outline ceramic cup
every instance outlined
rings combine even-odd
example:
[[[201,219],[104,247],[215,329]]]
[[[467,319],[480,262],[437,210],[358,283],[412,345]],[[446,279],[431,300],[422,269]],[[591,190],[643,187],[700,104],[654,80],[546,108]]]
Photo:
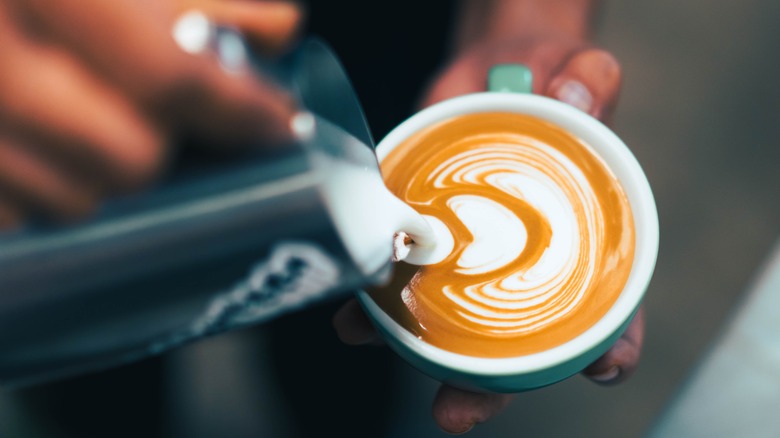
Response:
[[[413,366],[437,380],[468,390],[503,392],[524,391],[552,384],[578,373],[606,352],[624,332],[639,308],[655,267],[659,238],[659,230],[656,206],[648,181],[638,162],[624,143],[608,128],[596,119],[569,105],[546,97],[530,94],[530,72],[522,66],[502,66],[491,71],[490,91],[461,96],[437,104],[423,110],[406,120],[383,139],[375,150],[380,161],[397,146],[413,134],[431,125],[459,115],[486,112],[510,112],[535,116],[558,125],[590,145],[618,178],[628,198],[633,214],[636,241],[633,263],[629,276],[617,301],[597,323],[569,342],[539,353],[507,358],[472,357],[453,353],[433,346],[419,339],[388,316],[365,291],[358,291],[358,300],[377,329],[391,348]]]

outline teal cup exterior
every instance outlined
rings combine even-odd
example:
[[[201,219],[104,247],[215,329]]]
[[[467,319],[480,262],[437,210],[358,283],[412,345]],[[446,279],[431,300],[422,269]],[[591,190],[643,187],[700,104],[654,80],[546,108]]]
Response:
[[[555,383],[578,373],[610,349],[627,328],[640,306],[654,269],[658,250],[659,235],[657,211],[650,186],[638,162],[628,148],[612,131],[597,120],[570,105],[530,93],[530,73],[521,66],[498,66],[491,73],[490,91],[457,97],[434,105],[412,116],[387,135],[377,146],[377,155],[380,161],[399,144],[411,135],[430,125],[461,115],[486,112],[511,112],[535,116],[558,125],[590,145],[618,178],[628,198],[634,219],[636,242],[632,268],[622,292],[614,304],[599,321],[583,333],[570,341],[542,352],[517,357],[501,358],[472,357],[450,352],[426,343],[399,325],[380,308],[365,291],[358,291],[358,299],[369,318],[390,347],[406,361],[424,373],[442,382],[471,391],[516,392],[534,389]]]

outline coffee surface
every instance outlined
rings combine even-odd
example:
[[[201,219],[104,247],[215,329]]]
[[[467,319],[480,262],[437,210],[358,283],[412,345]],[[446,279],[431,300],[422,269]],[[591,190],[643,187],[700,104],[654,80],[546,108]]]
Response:
[[[450,229],[456,243],[452,252],[440,263],[420,267],[399,263],[391,285],[370,291],[372,298],[396,321],[424,341],[451,352],[480,357],[510,357],[544,351],[571,340],[596,323],[616,301],[631,270],[635,241],[632,215],[628,201],[617,179],[589,146],[560,127],[535,117],[510,113],[480,113],[455,117],[420,131],[397,146],[381,163],[382,174],[390,191],[424,215],[437,217]]]

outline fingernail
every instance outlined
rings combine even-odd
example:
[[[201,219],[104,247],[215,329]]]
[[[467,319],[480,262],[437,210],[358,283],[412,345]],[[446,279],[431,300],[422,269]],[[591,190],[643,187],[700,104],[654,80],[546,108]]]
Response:
[[[354,346],[371,345],[382,345],[381,337],[380,339],[379,336],[375,335],[371,335],[362,338],[358,340],[353,344]]]
[[[590,375],[588,377],[593,380],[602,383],[606,383],[612,381],[618,377],[621,371],[618,366],[612,366],[609,370],[605,372],[600,374]]]
[[[458,432],[452,433],[455,435],[459,435],[464,434],[470,431],[474,428],[475,424],[476,423],[472,423],[468,425],[467,426],[467,427],[462,430]]]
[[[558,90],[556,94],[556,98],[561,101],[571,105],[587,113],[589,113],[593,104],[593,99],[587,88],[580,82],[571,80],[570,80],[563,83]]]

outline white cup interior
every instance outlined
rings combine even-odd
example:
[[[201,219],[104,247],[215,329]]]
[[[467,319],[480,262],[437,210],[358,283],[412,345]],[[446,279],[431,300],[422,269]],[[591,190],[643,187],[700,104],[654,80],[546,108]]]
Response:
[[[405,139],[424,128],[436,123],[459,115],[486,112],[511,112],[532,115],[556,124],[588,143],[606,163],[622,184],[632,209],[636,235],[635,253],[632,268],[621,295],[602,319],[579,336],[564,344],[539,353],[509,358],[479,358],[453,353],[433,346],[419,339],[395,322],[364,294],[361,298],[369,315],[387,331],[420,357],[444,367],[473,374],[488,375],[516,374],[537,371],[562,363],[579,356],[605,341],[632,316],[640,304],[653,272],[657,256],[659,236],[657,212],[654,199],[647,179],[638,162],[624,143],[609,129],[592,117],[566,104],[541,96],[526,94],[486,92],[458,97],[427,108],[406,120],[381,141],[376,150],[380,161]]]

